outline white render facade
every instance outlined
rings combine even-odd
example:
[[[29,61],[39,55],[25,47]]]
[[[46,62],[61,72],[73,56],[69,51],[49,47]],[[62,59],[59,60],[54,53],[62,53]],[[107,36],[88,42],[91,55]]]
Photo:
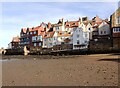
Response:
[[[53,38],[44,38],[43,41],[43,46],[41,47],[46,48],[52,48],[53,46]]]
[[[73,49],[84,49],[88,48],[89,38],[89,32],[85,31],[87,32],[83,32],[83,29],[78,27],[76,28],[74,28],[73,31]]]
[[[109,35],[110,33],[110,28],[109,24],[104,21],[99,25],[99,32],[98,30],[99,34],[100,35]]]

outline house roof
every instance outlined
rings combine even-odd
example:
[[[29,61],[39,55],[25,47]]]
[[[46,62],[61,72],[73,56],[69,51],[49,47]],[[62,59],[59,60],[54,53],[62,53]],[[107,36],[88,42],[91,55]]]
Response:
[[[66,21],[65,24],[65,28],[69,28],[78,27],[79,26],[79,22],[78,24],[79,21]]]
[[[102,22],[102,20],[103,19],[99,18],[99,16],[97,16],[93,18],[92,21],[97,22]]]
[[[47,32],[45,33],[43,38],[52,38],[55,32],[56,31],[51,31],[53,32]]]
[[[21,32],[26,33],[27,32],[27,28],[23,28],[22,27]]]
[[[71,34],[67,33],[60,31],[59,30],[58,37],[63,37],[64,36],[65,37],[73,35]]]
[[[15,37],[13,37],[12,42],[20,42],[19,36]]]
[[[92,27],[97,27],[103,22],[92,22]]]
[[[62,26],[62,24],[52,24],[53,27],[60,26]]]

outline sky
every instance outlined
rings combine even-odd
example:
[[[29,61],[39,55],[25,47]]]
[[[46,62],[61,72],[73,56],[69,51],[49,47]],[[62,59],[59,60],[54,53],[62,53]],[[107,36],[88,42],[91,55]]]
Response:
[[[80,18],[78,17],[83,17],[87,16],[90,20],[91,19],[97,15],[101,18],[103,19],[108,18],[109,20],[110,15],[114,13],[118,6],[118,1],[112,0],[114,1],[110,0],[111,2],[105,1],[107,2],[0,2],[0,19],[2,19],[0,22],[0,27],[1,25],[0,32],[0,48],[2,47],[7,48],[9,43],[12,41],[12,37],[19,35],[20,35],[21,28],[23,28],[39,26],[41,22],[45,22],[46,23],[50,22],[53,23],[57,23],[59,19],[64,18],[65,22],[67,19],[68,21],[77,20]]]

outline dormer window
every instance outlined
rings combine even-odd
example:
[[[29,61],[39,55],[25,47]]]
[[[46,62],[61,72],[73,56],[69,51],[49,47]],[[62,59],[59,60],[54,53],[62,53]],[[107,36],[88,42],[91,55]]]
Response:
[[[71,32],[67,33],[70,34],[71,34]]]
[[[36,31],[34,31],[34,34],[36,34]]]
[[[88,28],[89,31],[92,29]]]
[[[29,33],[32,35],[32,32]]]
[[[76,23],[73,23],[73,25],[76,25]]]

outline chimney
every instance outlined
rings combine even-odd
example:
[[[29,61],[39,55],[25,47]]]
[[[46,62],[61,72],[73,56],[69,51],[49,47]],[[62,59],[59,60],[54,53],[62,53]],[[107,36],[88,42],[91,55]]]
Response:
[[[64,18],[62,18],[62,25],[64,25]]]
[[[50,29],[51,25],[50,21],[49,23],[48,21],[48,29]]]
[[[108,22],[108,19],[105,19],[106,22]]]
[[[78,22],[78,23],[80,27],[81,20],[80,16]]]

